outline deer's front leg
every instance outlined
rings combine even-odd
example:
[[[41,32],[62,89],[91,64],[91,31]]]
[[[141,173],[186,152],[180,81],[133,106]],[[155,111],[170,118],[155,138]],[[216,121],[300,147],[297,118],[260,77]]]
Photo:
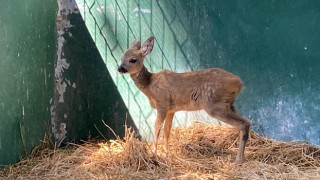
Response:
[[[156,154],[157,152],[157,148],[158,140],[160,132],[161,129],[165,118],[166,118],[167,111],[166,110],[158,109],[157,110],[157,118],[155,123],[155,127],[154,142],[153,152]]]
[[[172,123],[174,115],[174,113],[170,112],[171,113],[167,113],[167,114],[164,125],[164,139],[165,151],[168,152],[169,152],[168,142],[169,140],[170,132],[172,127]]]

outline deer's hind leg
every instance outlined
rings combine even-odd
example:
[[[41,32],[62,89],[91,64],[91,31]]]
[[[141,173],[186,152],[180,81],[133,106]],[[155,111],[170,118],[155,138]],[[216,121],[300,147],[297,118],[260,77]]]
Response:
[[[239,129],[240,133],[240,141],[239,148],[236,159],[236,163],[238,164],[243,162],[245,146],[247,141],[249,137],[249,130],[251,125],[249,121],[243,118],[236,114],[234,110],[232,105],[228,104],[221,104],[219,105],[215,105],[211,107],[206,107],[204,108],[207,113],[211,116],[222,121]]]

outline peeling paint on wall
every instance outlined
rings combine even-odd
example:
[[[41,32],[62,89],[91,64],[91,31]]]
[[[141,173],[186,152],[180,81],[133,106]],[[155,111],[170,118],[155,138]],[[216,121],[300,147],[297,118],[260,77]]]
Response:
[[[56,17],[57,36],[55,70],[54,74],[55,82],[54,96],[52,102],[51,111],[52,137],[56,147],[64,146],[68,141],[78,142],[85,140],[89,137],[100,138],[114,138],[114,136],[105,126],[102,120],[110,126],[120,137],[124,137],[124,130],[123,125],[126,124],[134,128],[138,133],[130,116],[127,116],[128,111],[119,94],[115,85],[110,76],[98,50],[95,42],[90,35],[86,26],[79,12],[78,8],[85,8],[84,6],[76,5],[74,0],[56,0],[59,8]]]
[[[57,113],[57,107],[65,102],[64,96],[67,88],[69,87],[76,88],[76,83],[72,82],[62,75],[69,69],[70,65],[65,56],[64,47],[65,41],[65,36],[72,36],[72,33],[69,32],[69,29],[73,27],[69,19],[69,15],[73,13],[78,13],[77,6],[74,0],[57,0],[58,6],[57,16],[56,20],[57,32],[57,60],[55,68],[55,95],[54,102],[51,108],[51,115],[52,131],[54,138],[54,140],[56,147],[59,147],[61,143],[66,137],[67,131],[66,132],[67,124],[64,120],[66,118],[60,118]]]

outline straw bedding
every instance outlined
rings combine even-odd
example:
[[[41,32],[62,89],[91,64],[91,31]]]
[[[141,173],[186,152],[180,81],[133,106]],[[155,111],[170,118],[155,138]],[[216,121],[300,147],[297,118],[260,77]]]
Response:
[[[320,179],[320,148],[304,143],[291,143],[279,142],[264,138],[259,136],[253,132],[250,132],[250,138],[245,150],[246,161],[241,165],[235,165],[234,162],[238,146],[238,131],[230,127],[218,126],[202,123],[195,123],[189,127],[178,127],[173,129],[171,133],[169,154],[164,152],[161,139],[158,149],[158,153],[156,156],[151,150],[151,144],[134,138],[134,133],[130,128],[126,128],[126,137],[122,140],[119,139],[101,142],[95,142],[91,141],[81,145],[71,144],[66,148],[60,149],[53,149],[48,140],[45,140],[39,147],[35,148],[30,156],[15,165],[6,167],[0,172],[0,179],[208,179],[212,180],[219,179]]]

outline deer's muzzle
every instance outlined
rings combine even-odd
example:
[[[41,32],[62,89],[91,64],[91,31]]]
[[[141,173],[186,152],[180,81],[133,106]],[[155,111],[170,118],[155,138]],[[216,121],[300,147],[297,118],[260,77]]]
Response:
[[[122,65],[121,64],[118,68],[118,72],[123,73],[127,73],[128,72],[126,68]]]

